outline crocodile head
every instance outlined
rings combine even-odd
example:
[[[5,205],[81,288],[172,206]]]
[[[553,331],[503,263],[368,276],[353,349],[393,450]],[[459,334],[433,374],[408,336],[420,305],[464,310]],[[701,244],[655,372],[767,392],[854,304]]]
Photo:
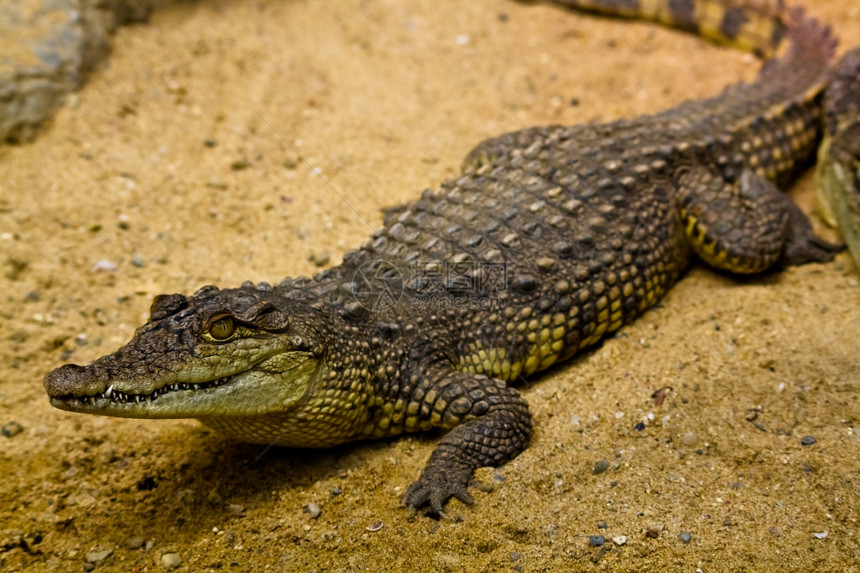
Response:
[[[159,296],[154,299],[149,321],[136,331],[132,340],[114,353],[103,357],[87,366],[67,364],[49,373],[43,382],[53,406],[70,411],[136,418],[168,418],[220,416],[250,416],[283,411],[301,401],[321,375],[325,319],[317,311],[274,290],[244,286],[227,290],[205,287],[190,297],[177,294]]]

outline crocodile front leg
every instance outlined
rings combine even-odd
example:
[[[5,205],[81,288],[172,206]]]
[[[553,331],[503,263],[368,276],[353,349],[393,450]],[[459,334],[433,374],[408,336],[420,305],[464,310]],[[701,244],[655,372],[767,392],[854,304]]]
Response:
[[[467,489],[474,484],[474,471],[480,467],[500,465],[516,456],[527,446],[531,433],[531,420],[527,403],[516,390],[507,386],[503,381],[476,374],[451,372],[441,378],[412,404],[422,425],[451,429],[441,440],[429,460],[419,479],[408,488],[405,497],[406,505],[411,509],[427,506],[430,513],[442,516],[445,503],[454,496],[468,505],[474,502]]]

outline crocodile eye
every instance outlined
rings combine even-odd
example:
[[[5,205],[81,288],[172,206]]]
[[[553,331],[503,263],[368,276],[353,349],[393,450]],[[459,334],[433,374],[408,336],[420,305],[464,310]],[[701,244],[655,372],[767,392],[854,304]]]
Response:
[[[235,330],[235,325],[233,319],[229,317],[223,317],[214,322],[209,329],[209,334],[216,340],[225,340],[231,337]]]

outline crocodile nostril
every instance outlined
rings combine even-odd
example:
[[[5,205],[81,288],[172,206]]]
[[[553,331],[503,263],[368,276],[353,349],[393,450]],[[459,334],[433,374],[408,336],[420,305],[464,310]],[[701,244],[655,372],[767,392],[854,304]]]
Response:
[[[43,382],[44,387],[48,394],[52,397],[66,396],[70,395],[81,396],[91,395],[95,393],[90,391],[93,384],[99,385],[100,383],[93,378],[90,368],[74,364],[66,364],[50,372],[45,378]]]

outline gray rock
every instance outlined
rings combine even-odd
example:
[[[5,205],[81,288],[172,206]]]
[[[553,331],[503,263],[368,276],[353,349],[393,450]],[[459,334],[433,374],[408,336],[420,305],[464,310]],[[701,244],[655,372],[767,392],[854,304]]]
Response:
[[[80,87],[87,76],[102,60],[110,49],[112,35],[117,26],[125,23],[145,21],[153,7],[165,5],[171,0],[4,0],[0,5],[0,141],[13,142],[25,142],[33,139],[38,129],[64,101],[66,94]]]

